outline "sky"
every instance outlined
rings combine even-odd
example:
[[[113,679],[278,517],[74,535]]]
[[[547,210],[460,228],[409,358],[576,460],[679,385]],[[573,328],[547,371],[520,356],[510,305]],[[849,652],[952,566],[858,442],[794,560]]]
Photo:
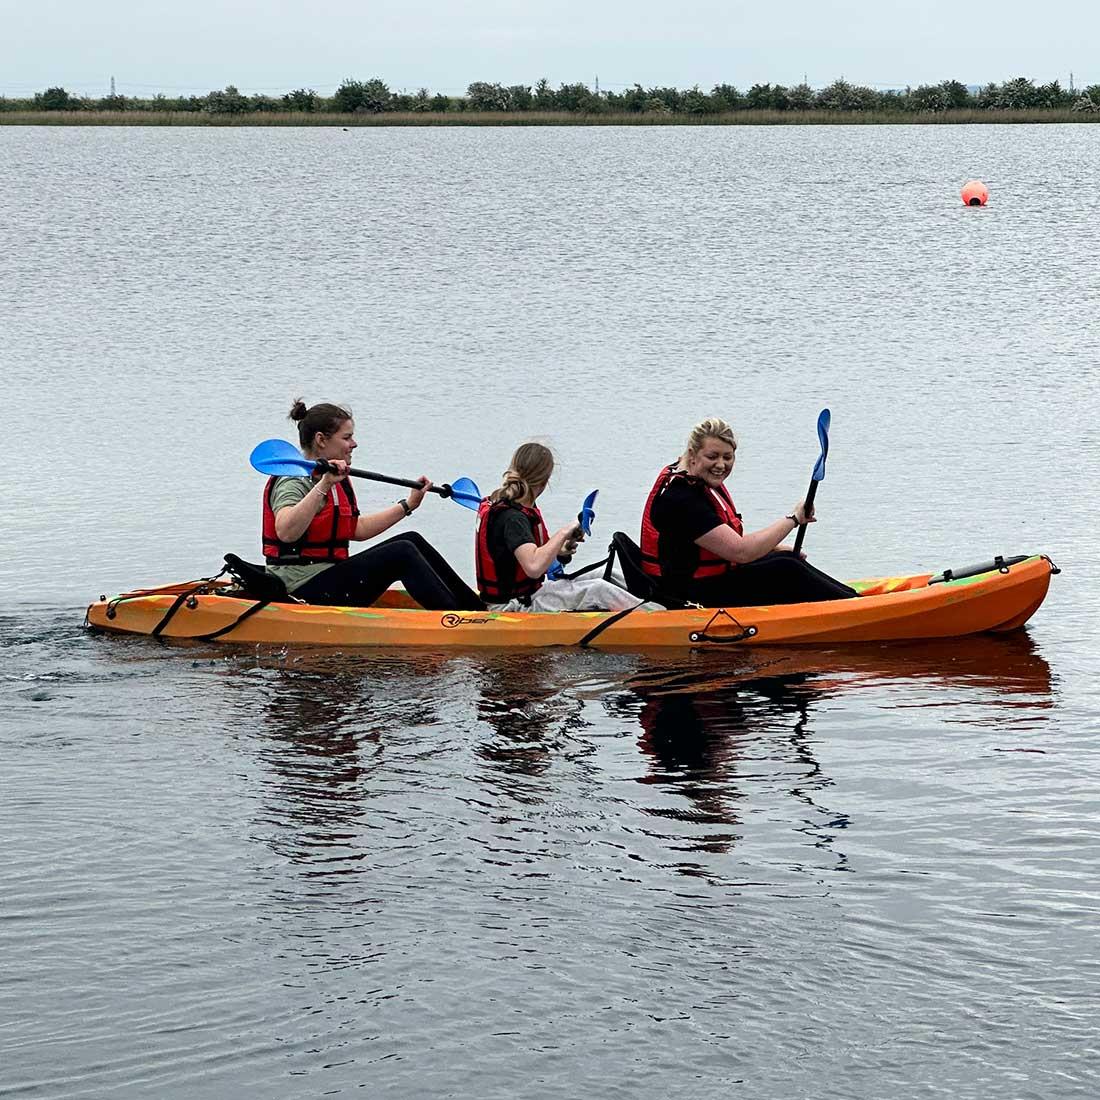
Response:
[[[393,89],[461,94],[472,81],[533,84],[543,76],[553,84],[580,82],[615,91],[633,84],[709,88],[721,82],[745,89],[757,82],[824,86],[838,77],[884,89],[954,79],[973,85],[1024,75],[1040,82],[1100,84],[1100,1],[1062,0],[1055,5],[1011,0],[977,3],[846,0],[724,0],[558,0],[542,3],[503,0],[370,0],[230,0],[224,5],[128,0],[0,0],[0,95],[19,98],[58,84],[77,94],[106,95],[113,75],[119,93],[134,96],[200,94],[234,84],[243,92],[277,94],[304,86],[329,95],[344,78],[382,78]]]

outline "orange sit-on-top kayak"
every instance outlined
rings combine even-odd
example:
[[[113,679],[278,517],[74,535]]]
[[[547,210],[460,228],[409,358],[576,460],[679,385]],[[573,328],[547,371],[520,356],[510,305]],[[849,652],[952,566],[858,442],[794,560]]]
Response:
[[[848,582],[859,594],[858,598],[814,603],[715,609],[651,610],[643,606],[623,612],[512,613],[427,611],[416,606],[404,591],[391,588],[375,606],[362,608],[265,601],[216,578],[133,591],[91,603],[85,620],[93,629],[165,639],[353,647],[368,646],[437,648],[579,646],[618,649],[816,644],[946,638],[987,631],[1008,631],[1021,627],[1041,605],[1056,567],[1045,555],[1003,558],[967,569]]]

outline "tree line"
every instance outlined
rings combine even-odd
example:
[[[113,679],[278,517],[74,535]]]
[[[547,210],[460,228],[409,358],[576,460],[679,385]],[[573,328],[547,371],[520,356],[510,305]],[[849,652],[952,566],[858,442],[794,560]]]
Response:
[[[966,109],[991,110],[1067,109],[1100,112],[1100,83],[1079,90],[1064,89],[1058,81],[1040,85],[1022,76],[1000,83],[991,83],[974,92],[956,79],[902,90],[877,90],[839,79],[816,91],[805,82],[791,86],[756,83],[743,92],[732,84],[717,84],[709,91],[635,85],[622,91],[596,91],[582,83],[563,83],[555,90],[545,78],[532,86],[479,82],[470,83],[464,96],[449,96],[422,88],[414,93],[392,91],[382,79],[344,80],[332,96],[326,97],[311,89],[299,88],[280,96],[242,94],[234,85],[199,96],[172,97],[160,94],[145,98],[111,95],[100,98],[74,95],[62,87],[51,87],[29,99],[0,98],[0,111],[143,111],[241,115],[251,113],[355,113],[560,112],[585,115],[636,114],[705,116],[744,111],[800,112],[823,111],[903,113],[932,113]]]

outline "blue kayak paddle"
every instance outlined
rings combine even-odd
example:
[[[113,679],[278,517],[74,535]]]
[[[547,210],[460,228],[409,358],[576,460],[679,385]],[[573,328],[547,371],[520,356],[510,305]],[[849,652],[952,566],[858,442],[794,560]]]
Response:
[[[578,516],[578,523],[584,535],[591,535],[591,524],[595,517],[594,506],[595,500],[599,490],[594,490],[585,498]],[[572,554],[568,555],[560,555],[548,570],[546,575],[548,580],[558,579],[564,575],[564,568],[572,559]]]
[[[813,505],[818,485],[825,478],[825,465],[829,446],[828,433],[831,421],[831,411],[827,408],[821,411],[817,423],[817,431],[821,448],[820,455],[815,465],[804,505],[807,516],[813,515]],[[801,524],[799,528],[793,551],[797,555],[800,551],[804,540],[807,524]]]
[[[257,445],[251,453],[249,461],[253,468],[262,473],[277,476],[301,476],[315,472],[334,472],[334,467],[324,461],[304,458],[296,447],[283,439],[269,439]],[[451,484],[433,485],[429,491],[446,498],[450,498],[463,507],[477,511],[482,497],[477,486],[470,478],[461,477]],[[420,482],[349,467],[348,475],[373,481],[415,489],[420,487]]]

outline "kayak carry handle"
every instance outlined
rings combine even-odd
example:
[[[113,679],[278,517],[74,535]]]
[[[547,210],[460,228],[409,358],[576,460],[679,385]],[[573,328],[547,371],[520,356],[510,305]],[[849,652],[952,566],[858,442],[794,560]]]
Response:
[[[745,625],[740,622],[724,608],[719,608],[700,631],[689,632],[689,641],[693,643],[703,642],[724,643],[736,643],[757,636],[758,628],[754,625]],[[708,633],[712,626],[723,618],[738,627],[740,632],[734,635],[716,635]]]
[[[927,584],[943,583],[967,578],[995,571],[1006,574],[1010,571],[1010,567],[1026,560],[1029,555],[1018,555],[1006,558],[1002,555],[998,555],[991,561],[955,569],[947,569],[931,578]]]

